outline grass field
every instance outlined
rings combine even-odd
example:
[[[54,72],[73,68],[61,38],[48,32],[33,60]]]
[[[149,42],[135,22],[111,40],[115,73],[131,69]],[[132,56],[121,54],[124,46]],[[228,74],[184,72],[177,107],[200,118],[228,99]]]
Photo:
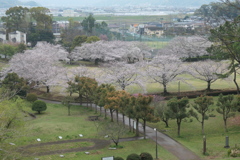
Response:
[[[88,115],[95,115],[94,111],[88,108],[80,106],[71,106],[71,116],[67,116],[67,107],[57,104],[48,104],[47,111],[39,115],[37,114],[37,119],[26,119],[25,130],[22,134],[22,136],[15,139],[10,139],[5,143],[14,143],[17,145],[12,147],[25,146],[31,144],[38,144],[37,138],[41,138],[41,143],[49,142],[62,141],[57,137],[62,135],[63,140],[76,139],[104,139],[97,134],[96,123],[88,120]],[[148,152],[154,156],[155,154],[155,144],[152,140],[146,139],[148,140],[142,140],[126,142],[121,142],[118,144],[124,147],[116,150],[108,150],[109,146],[101,149],[95,150],[89,150],[90,154],[86,156],[85,152],[80,152],[64,153],[65,159],[78,160],[94,160],[101,159],[101,157],[116,156],[120,156],[126,158],[129,154],[134,153],[140,154],[142,152]],[[79,146],[85,147],[93,144],[88,142],[83,144],[79,143],[69,143],[53,146],[40,147],[36,147],[26,150],[33,153],[36,152],[42,152],[48,150],[55,150],[65,148],[75,148]],[[159,147],[159,158],[166,160],[175,160],[176,158],[167,151],[160,146]],[[20,159],[25,160],[31,160],[35,158],[38,158],[46,160],[57,159],[59,158],[59,154],[54,155],[24,157]],[[134,136],[134,133],[127,132],[125,137],[130,137]],[[32,112],[30,108],[26,105],[23,109]],[[79,133],[83,135],[83,137],[78,137]],[[100,120],[103,120],[103,117],[100,117]]]
[[[183,121],[181,125],[181,135],[179,138],[177,135],[177,129],[176,120],[169,120],[169,128],[165,128],[164,123],[160,123],[154,124],[149,123],[149,126],[156,127],[160,130],[166,130],[166,134],[173,138],[191,150],[200,156],[205,159],[216,159],[220,160],[227,159],[234,159],[227,156],[228,149],[224,148],[225,144],[225,139],[227,135],[230,141],[229,142],[230,147],[234,147],[235,145],[240,146],[240,125],[239,127],[240,121],[240,113],[233,117],[228,120],[228,127],[229,131],[227,132],[224,131],[224,124],[222,119],[222,115],[216,112],[216,106],[214,105],[210,108],[215,109],[211,114],[213,114],[217,117],[209,117],[209,119],[205,121],[205,134],[207,142],[207,151],[206,155],[203,155],[203,136],[201,132],[201,125],[195,118],[191,117]],[[193,103],[193,100],[191,98],[190,103]],[[214,97],[216,105],[216,98]]]
[[[96,20],[97,21],[104,21],[108,23],[109,24],[117,23],[118,24],[129,24],[138,23],[155,22],[168,21],[172,21],[173,15],[166,15],[158,16],[154,15],[150,16],[142,15],[136,16],[132,16],[126,15],[128,16],[123,16],[105,15],[94,15],[94,17]],[[75,21],[81,21],[88,16],[84,16],[80,17],[53,17],[53,20],[56,21],[69,21],[67,20],[72,19]],[[180,19],[181,18],[182,18],[186,15],[178,15]],[[176,17],[176,15],[173,16]],[[127,25],[126,27],[128,27]]]

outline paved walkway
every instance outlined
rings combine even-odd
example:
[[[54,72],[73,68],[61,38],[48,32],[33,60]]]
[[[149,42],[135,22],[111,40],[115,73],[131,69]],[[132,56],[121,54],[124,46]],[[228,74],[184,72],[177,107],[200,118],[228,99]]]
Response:
[[[201,160],[201,158],[191,151],[179,143],[168,136],[158,131],[157,132],[157,143],[170,152],[174,155],[180,160]],[[156,142],[156,131],[154,131],[154,129],[147,126],[146,127],[146,136]],[[59,104],[60,102],[41,99],[39,100],[43,100],[48,103],[54,103]],[[128,125],[129,121],[129,119],[126,115],[125,117],[125,124]],[[123,118],[121,114],[120,113],[118,117],[120,122]],[[141,127],[139,127],[139,130],[142,134],[143,132],[143,128]],[[130,119],[132,125],[134,120]],[[79,105],[79,103],[74,103],[74,105]],[[107,112],[108,115],[111,115],[109,114],[111,113]],[[105,111],[103,110],[102,110],[103,112]],[[99,106],[98,109],[99,111]],[[141,124],[139,125],[141,126]],[[116,118],[116,115],[115,116]]]

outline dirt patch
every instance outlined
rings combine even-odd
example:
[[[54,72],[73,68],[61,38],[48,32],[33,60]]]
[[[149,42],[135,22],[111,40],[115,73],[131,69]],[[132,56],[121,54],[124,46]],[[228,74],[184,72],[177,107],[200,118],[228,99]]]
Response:
[[[237,116],[229,118],[229,123],[228,121],[229,125],[229,126],[233,126],[238,125],[240,124],[240,116]]]
[[[52,142],[42,143],[29,145],[21,147],[19,150],[22,153],[26,156],[40,156],[47,155],[60,154],[72,152],[88,151],[93,150],[101,149],[109,145],[110,145],[110,141],[106,140],[96,139],[75,139],[73,140],[67,140]],[[38,151],[33,153],[29,153],[28,150],[30,148],[50,145],[59,144],[69,143],[82,142],[87,142],[85,141],[92,142],[95,144],[92,146],[86,147],[74,148],[68,149],[70,148],[60,150],[56,150],[52,151],[42,152],[38,150]]]

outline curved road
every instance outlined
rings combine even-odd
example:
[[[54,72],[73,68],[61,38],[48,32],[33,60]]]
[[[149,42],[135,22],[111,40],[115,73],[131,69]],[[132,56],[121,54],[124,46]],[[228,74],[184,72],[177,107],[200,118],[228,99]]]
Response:
[[[170,152],[174,155],[180,160],[201,160],[201,158],[191,151],[179,143],[168,136],[158,131],[157,132],[157,138],[156,137],[156,131],[152,130],[154,129],[147,126],[146,127],[146,136],[150,138],[154,141],[156,142],[156,138],[157,140],[157,143]],[[48,103],[54,103],[59,104],[62,102],[48,100],[38,98]],[[128,125],[129,119],[126,115],[125,118],[125,125]],[[122,116],[120,113],[118,117],[119,119],[119,121],[121,121],[123,117]],[[139,127],[139,131],[143,133],[143,128],[141,127]],[[130,118],[131,124],[133,124],[133,120],[131,119]],[[72,103],[75,105],[79,105],[79,103]],[[109,111],[108,114],[110,115]],[[99,110],[99,107],[98,108]]]

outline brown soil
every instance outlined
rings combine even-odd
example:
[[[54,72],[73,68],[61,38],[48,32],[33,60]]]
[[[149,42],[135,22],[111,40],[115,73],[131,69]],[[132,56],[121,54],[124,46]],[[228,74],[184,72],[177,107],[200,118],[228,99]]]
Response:
[[[60,154],[72,152],[88,151],[93,150],[101,149],[109,145],[110,145],[110,141],[106,140],[96,139],[75,139],[71,140],[64,140],[53,142],[41,143],[29,145],[22,147],[19,150],[19,152],[23,153],[26,156],[40,156],[47,155]],[[38,152],[32,153],[28,152],[28,149],[34,147],[38,148],[37,147],[50,145],[59,144],[69,143],[82,142],[87,142],[85,141],[92,142],[95,144],[95,145],[88,147],[75,148],[59,150],[44,152]],[[37,148],[36,150],[38,151]]]
[[[229,123],[228,121],[229,125],[229,126],[233,126],[238,125],[240,124],[240,116],[237,116],[229,118]]]

